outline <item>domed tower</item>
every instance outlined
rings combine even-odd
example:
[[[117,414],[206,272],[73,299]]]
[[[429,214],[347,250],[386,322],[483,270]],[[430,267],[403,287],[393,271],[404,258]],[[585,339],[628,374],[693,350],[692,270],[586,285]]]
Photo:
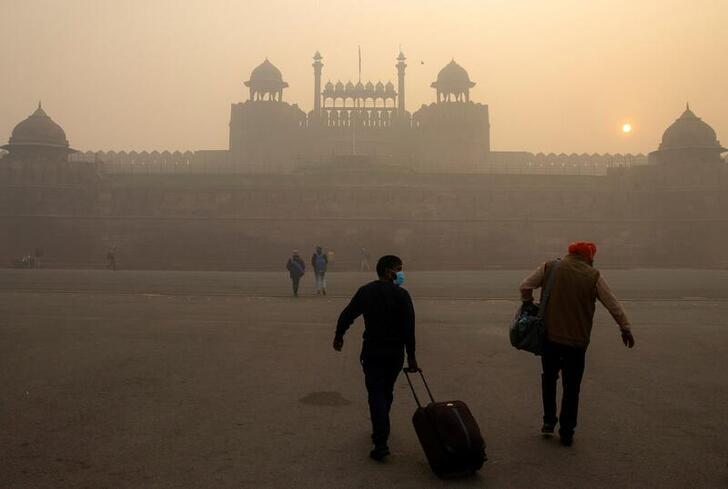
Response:
[[[75,215],[91,213],[97,211],[98,199],[97,186],[100,176],[95,162],[73,159],[68,156],[76,151],[70,148],[64,129],[49,117],[39,103],[37,109],[28,117],[15,126],[7,144],[1,147],[9,152],[0,165],[0,182],[7,184],[0,207],[0,213],[22,214],[30,216],[51,214],[64,215]],[[45,224],[30,218],[27,225],[34,229],[30,232],[18,232],[28,236],[42,234]],[[29,242],[22,246],[27,247]]]
[[[65,132],[62,127],[50,118],[39,103],[37,109],[27,118],[16,125],[9,140],[8,144],[1,147],[9,152],[9,158],[16,159],[30,159],[67,160],[68,154],[76,152],[69,145]]]
[[[440,70],[436,80],[431,86],[437,90],[437,102],[429,105],[424,105],[412,115],[413,126],[416,130],[418,141],[417,147],[418,153],[417,160],[421,168],[434,171],[473,171],[486,160],[490,152],[490,126],[488,105],[470,102],[469,91],[474,85],[465,69],[453,60]]]
[[[250,99],[242,103],[232,103],[231,110],[228,159],[232,163],[246,166],[251,171],[288,171],[305,155],[305,132],[307,128],[307,116],[296,104],[292,105],[282,100],[282,92],[288,85],[283,79],[280,70],[267,59],[252,71],[249,80],[244,83],[250,90]]]
[[[728,150],[722,147],[712,127],[694,114],[688,104],[684,113],[668,127],[663,134],[662,140],[657,151],[650,153],[650,161],[657,164],[686,165],[722,163],[721,154]]]
[[[259,65],[251,72],[250,79],[243,84],[250,88],[250,100],[265,100],[266,94],[269,101],[282,101],[282,97],[283,89],[289,87],[288,83],[283,81],[281,71],[266,58],[263,63]]]
[[[437,90],[437,102],[440,103],[444,101],[450,102],[452,97],[459,102],[464,101],[469,103],[469,90],[476,85],[470,80],[468,72],[453,60],[438,72],[437,80],[430,85]]]

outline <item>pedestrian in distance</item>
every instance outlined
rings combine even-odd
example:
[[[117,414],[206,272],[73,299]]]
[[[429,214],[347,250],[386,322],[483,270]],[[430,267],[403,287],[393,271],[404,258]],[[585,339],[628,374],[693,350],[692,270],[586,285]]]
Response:
[[[294,297],[298,297],[300,281],[305,273],[305,264],[297,250],[293,250],[292,255],[287,262],[286,267],[289,273],[292,284],[293,293]]]
[[[33,255],[34,257],[34,268],[38,270],[41,266],[41,258],[43,257],[44,253],[43,249],[41,248],[36,248]]]
[[[311,263],[315,276],[315,286],[317,295],[321,294],[326,295],[326,274],[328,266],[328,258],[321,246],[317,246],[311,258]]]
[[[344,344],[344,335],[352,324],[361,314],[364,318],[364,330],[360,360],[365,378],[372,429],[371,437],[374,447],[369,456],[378,461],[383,461],[390,453],[388,442],[390,431],[390,422],[389,415],[393,399],[393,391],[396,380],[404,364],[405,351],[410,371],[417,371],[418,367],[415,355],[415,316],[413,304],[409,294],[402,286],[404,282],[403,264],[401,259],[390,254],[379,259],[377,266],[378,279],[360,287],[339,317],[333,342],[333,348],[337,351],[341,351]]]
[[[371,270],[370,263],[370,254],[368,250],[363,246],[360,250],[360,272],[369,271]]]
[[[116,247],[113,247],[107,251],[106,258],[106,268],[115,271],[117,270],[116,251]]]
[[[561,445],[572,446],[577,421],[580,387],[585,367],[585,356],[590,340],[596,301],[600,301],[608,310],[619,326],[622,341],[626,347],[632,348],[635,343],[625,311],[610,289],[598,270],[594,266],[595,244],[590,242],[574,242],[568,248],[568,254],[562,259],[545,263],[529,275],[519,286],[524,308],[533,308],[533,290],[546,285],[551,273],[555,273],[549,301],[544,314],[546,326],[546,338],[541,356],[542,368],[543,434],[552,434],[558,424]],[[559,373],[561,373],[563,393],[560,414],[556,417],[556,390]]]

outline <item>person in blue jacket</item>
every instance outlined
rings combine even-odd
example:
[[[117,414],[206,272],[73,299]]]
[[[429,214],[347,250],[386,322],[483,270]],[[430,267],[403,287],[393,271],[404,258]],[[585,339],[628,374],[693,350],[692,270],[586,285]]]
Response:
[[[316,291],[317,295],[321,294],[326,295],[326,279],[325,277],[328,266],[328,258],[321,246],[317,246],[311,260],[311,264],[314,271]]]

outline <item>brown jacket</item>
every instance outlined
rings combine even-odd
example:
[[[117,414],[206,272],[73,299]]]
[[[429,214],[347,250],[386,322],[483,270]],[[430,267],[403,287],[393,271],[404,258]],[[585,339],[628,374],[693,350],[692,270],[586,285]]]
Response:
[[[561,261],[557,271],[551,297],[546,310],[545,318],[547,326],[547,335],[549,340],[557,343],[585,349],[589,343],[595,309],[595,303],[597,299],[605,305],[619,325],[622,331],[629,331],[629,322],[623,309],[612,293],[597,269],[588,264],[586,260],[577,255],[568,255]],[[532,273],[520,286],[523,301],[533,299],[532,290],[545,284],[552,269],[553,262],[549,262]]]

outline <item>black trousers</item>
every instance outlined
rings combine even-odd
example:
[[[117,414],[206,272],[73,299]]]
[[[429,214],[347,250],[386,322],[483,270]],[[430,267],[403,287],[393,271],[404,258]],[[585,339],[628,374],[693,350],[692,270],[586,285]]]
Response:
[[[364,350],[361,356],[361,362],[365,377],[365,382],[368,393],[368,399],[372,429],[372,440],[375,445],[386,445],[390,431],[390,425],[389,414],[393,400],[393,392],[395,383],[404,363],[404,352],[370,351]]]
[[[546,341],[541,358],[542,362],[542,392],[544,415],[544,423],[560,423],[559,433],[563,436],[572,436],[577,422],[580,387],[585,366],[585,349],[577,348]],[[563,394],[561,404],[560,417],[556,417],[556,389],[560,371],[562,375],[562,384]]]
[[[293,291],[294,295],[298,295],[299,286],[301,278],[300,276],[292,276],[291,278]]]

